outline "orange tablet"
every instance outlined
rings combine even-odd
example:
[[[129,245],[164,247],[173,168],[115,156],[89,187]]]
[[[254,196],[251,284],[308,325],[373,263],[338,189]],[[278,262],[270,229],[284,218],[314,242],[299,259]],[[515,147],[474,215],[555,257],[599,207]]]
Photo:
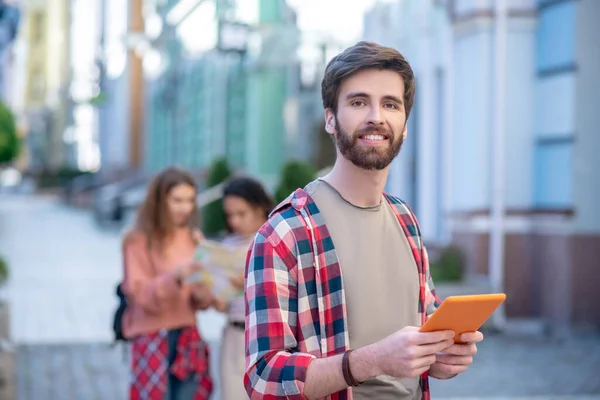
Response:
[[[453,330],[456,334],[453,340],[457,343],[462,343],[459,338],[462,333],[477,331],[499,306],[505,301],[506,296],[503,292],[498,294],[488,294],[472,295],[450,296],[445,299],[440,306],[429,318],[421,328],[419,332],[430,332],[444,330]]]

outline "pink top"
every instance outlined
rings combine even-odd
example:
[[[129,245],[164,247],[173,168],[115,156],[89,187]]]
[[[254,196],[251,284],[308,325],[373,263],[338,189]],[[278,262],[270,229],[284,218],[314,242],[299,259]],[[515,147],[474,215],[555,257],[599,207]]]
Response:
[[[161,329],[173,329],[197,324],[195,314],[196,309],[193,304],[189,286],[185,285],[179,286],[176,281],[174,271],[181,264],[192,259],[196,248],[196,243],[187,230],[180,230],[166,244],[164,254],[160,255],[155,251],[149,252],[145,235],[139,232],[131,232],[125,239],[123,244],[124,272],[123,291],[127,297],[128,305],[123,322],[124,335],[128,338],[132,338],[138,335],[155,332]]]

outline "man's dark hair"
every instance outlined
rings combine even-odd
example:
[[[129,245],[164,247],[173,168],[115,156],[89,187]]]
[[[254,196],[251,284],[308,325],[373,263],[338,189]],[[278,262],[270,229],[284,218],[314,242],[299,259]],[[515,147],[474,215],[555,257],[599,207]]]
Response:
[[[403,79],[405,88],[403,101],[407,120],[414,103],[415,85],[415,78],[411,66],[402,55],[396,49],[365,41],[361,41],[331,59],[326,68],[322,84],[322,97],[324,109],[330,108],[336,115],[340,86],[345,79],[360,71],[368,69],[390,70],[399,73]]]

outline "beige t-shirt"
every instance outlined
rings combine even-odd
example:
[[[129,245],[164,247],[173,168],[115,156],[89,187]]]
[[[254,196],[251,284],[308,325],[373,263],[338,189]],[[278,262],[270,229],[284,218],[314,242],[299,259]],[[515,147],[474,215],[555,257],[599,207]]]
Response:
[[[382,195],[381,203],[374,207],[365,208],[354,206],[343,198],[339,192],[323,180],[317,180],[307,185],[306,190],[316,203],[323,216],[333,241],[340,262],[345,290],[350,347],[357,348],[373,343],[408,325],[421,326],[418,312],[419,290],[418,270],[407,239],[391,207]],[[420,399],[419,378],[401,379],[384,376],[380,376],[352,389],[354,400],[373,399],[383,400]]]

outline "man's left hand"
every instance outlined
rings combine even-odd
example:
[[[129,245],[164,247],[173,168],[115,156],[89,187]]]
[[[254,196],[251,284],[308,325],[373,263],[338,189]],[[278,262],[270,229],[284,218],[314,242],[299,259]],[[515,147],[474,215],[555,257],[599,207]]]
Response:
[[[466,371],[473,361],[473,358],[477,352],[477,343],[483,341],[483,334],[480,332],[473,332],[471,333],[465,333],[461,335],[461,340],[466,343],[462,344],[456,343],[442,352],[436,354],[436,362],[432,364],[428,375],[438,379],[448,379]]]

